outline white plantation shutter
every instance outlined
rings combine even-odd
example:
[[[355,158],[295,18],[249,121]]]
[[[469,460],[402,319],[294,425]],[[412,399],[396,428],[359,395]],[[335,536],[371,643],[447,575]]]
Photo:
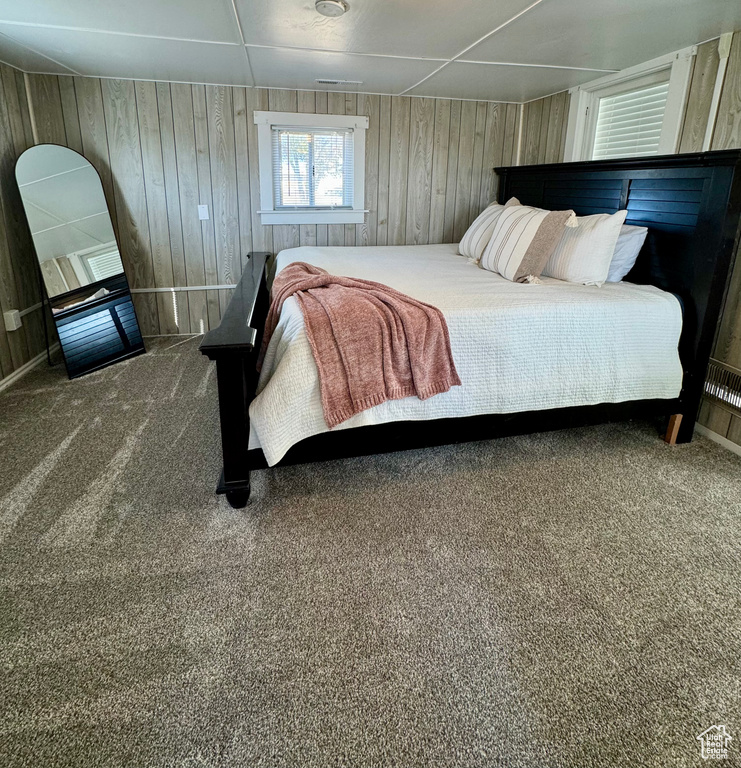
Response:
[[[122,269],[121,259],[117,250],[109,253],[88,257],[87,262],[95,282],[121,273]]]
[[[276,210],[353,208],[354,184],[354,129],[296,128],[274,126],[272,130],[272,158],[274,205]]]
[[[664,81],[621,93],[600,98],[592,156],[593,160],[654,155],[658,153],[669,90],[668,76]]]

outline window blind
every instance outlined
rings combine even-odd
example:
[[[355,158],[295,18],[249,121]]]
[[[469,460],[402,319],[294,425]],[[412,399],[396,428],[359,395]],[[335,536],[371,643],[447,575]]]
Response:
[[[121,273],[122,269],[121,260],[118,251],[114,251],[109,253],[88,257],[87,262],[95,282]]]
[[[599,99],[598,114],[592,160],[655,155],[658,151],[670,82],[666,81],[650,86]]]
[[[276,210],[308,208],[320,209],[352,208],[354,183],[353,160],[353,129],[322,129],[279,127],[275,126],[272,131],[272,156],[274,203]]]

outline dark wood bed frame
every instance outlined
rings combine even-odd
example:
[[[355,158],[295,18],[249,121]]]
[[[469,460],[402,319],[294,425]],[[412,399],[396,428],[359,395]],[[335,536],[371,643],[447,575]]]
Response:
[[[693,154],[619,160],[502,168],[495,169],[500,178],[498,198],[501,203],[515,195],[523,204],[552,209],[574,209],[579,216],[628,208],[627,222],[650,229],[637,263],[626,279],[635,283],[650,284],[677,295],[683,306],[684,320],[679,349],[684,371],[683,387],[678,399],[637,401],[508,414],[498,414],[417,422],[400,422],[325,433],[305,439],[291,449],[277,466],[381,453],[637,418],[663,419],[667,442],[690,442],[703,391],[705,377],[733,261],[741,235],[741,150]],[[250,470],[267,468],[262,450],[249,450],[249,409],[257,384],[256,360],[269,301],[266,274],[267,253],[252,253],[219,328],[206,333],[199,350],[216,362],[223,457],[223,471],[217,488],[235,508],[246,505],[250,492]]]

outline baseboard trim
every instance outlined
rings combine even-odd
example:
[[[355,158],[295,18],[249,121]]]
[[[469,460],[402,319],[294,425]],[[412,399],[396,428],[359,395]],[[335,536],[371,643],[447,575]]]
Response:
[[[7,376],[0,380],[0,391],[2,391],[17,381],[46,359],[47,353],[45,350],[30,360],[22,366],[11,373]],[[59,344],[57,343],[48,349],[50,354],[59,349]]]
[[[202,333],[183,333],[181,334],[156,334],[142,335],[142,338],[146,339],[165,338],[187,338],[205,335]]]
[[[734,453],[741,456],[741,446],[731,441],[715,432],[700,424],[697,422],[695,428],[698,433]]]

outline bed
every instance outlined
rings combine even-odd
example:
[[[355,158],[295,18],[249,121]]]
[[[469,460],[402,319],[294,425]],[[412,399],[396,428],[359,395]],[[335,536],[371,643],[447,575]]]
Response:
[[[738,151],[630,160],[497,169],[500,202],[516,195],[523,204],[552,209],[573,208],[579,216],[628,208],[628,222],[649,227],[649,236],[634,268],[623,283],[587,287],[544,278],[543,285],[513,284],[466,261],[453,245],[289,249],[277,255],[277,270],[294,261],[307,261],[334,273],[380,281],[440,308],[448,323],[453,354],[464,385],[424,401],[412,398],[388,402],[357,415],[330,432],[322,418],[316,370],[304,332],[301,313],[293,299],[286,302],[259,378],[254,364],[268,305],[265,253],[252,254],[219,328],[206,334],[200,351],[216,361],[224,467],[217,489],[234,506],[243,506],[249,498],[249,471],[271,466],[383,452],[637,417],[664,418],[669,442],[691,440],[712,343],[738,238],[741,187]]]

